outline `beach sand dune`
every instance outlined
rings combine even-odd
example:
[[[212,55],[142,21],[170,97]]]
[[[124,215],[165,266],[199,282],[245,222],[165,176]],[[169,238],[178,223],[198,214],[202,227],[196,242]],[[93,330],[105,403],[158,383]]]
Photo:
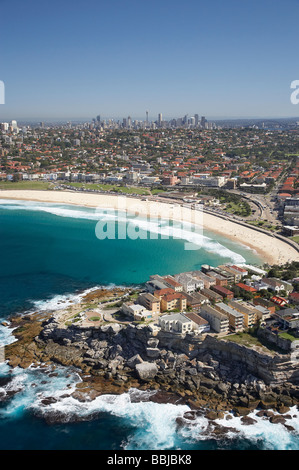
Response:
[[[202,227],[207,230],[226,237],[236,242],[255,250],[265,263],[281,265],[291,261],[299,261],[299,253],[295,248],[282,240],[240,224],[223,218],[200,211],[196,211],[174,204],[169,204],[164,202],[149,200],[143,200],[136,197],[130,197],[107,194],[93,194],[80,192],[64,191],[10,190],[0,190],[0,199],[9,199],[33,201],[52,203],[72,204],[82,206],[96,208],[104,208],[132,212],[137,213],[141,216],[166,218],[183,222],[192,223]]]

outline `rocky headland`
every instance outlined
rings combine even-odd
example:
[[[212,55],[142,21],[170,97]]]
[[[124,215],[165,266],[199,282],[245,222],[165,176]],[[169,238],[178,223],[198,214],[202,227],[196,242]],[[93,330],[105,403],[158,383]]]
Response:
[[[39,313],[12,318],[9,325],[18,341],[5,347],[5,357],[11,367],[21,367],[26,368],[33,364],[40,365],[59,365],[76,368],[82,380],[71,395],[79,401],[90,401],[102,394],[119,394],[134,389],[156,391],[150,399],[156,401],[188,404],[191,410],[185,420],[190,421],[198,414],[204,412],[207,417],[212,420],[223,417],[226,410],[249,421],[248,414],[255,409],[274,422],[282,422],[287,426],[287,414],[290,408],[299,404],[299,362],[293,360],[290,354],[280,354],[276,352],[256,347],[251,348],[209,335],[201,337],[154,331],[147,325],[106,322],[96,326],[84,326],[74,323],[70,325],[62,322],[60,312],[53,314],[45,314],[42,319]],[[277,418],[273,410],[283,415]]]

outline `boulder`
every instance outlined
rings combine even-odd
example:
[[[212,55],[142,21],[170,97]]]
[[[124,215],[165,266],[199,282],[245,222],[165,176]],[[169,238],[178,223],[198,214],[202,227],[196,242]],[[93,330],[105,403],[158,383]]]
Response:
[[[245,425],[252,425],[258,422],[254,419],[248,416],[243,416],[241,419],[242,423]]]
[[[143,361],[143,360],[139,354],[137,354],[135,355],[129,359],[128,360],[126,365],[131,368],[134,369],[136,365],[142,363]]]
[[[151,358],[156,359],[160,357],[160,350],[157,348],[153,348],[150,347],[146,348],[146,353],[149,358]]]
[[[139,378],[146,381],[149,380],[153,379],[158,372],[158,368],[156,364],[147,362],[141,362],[143,363],[136,364],[135,369]]]

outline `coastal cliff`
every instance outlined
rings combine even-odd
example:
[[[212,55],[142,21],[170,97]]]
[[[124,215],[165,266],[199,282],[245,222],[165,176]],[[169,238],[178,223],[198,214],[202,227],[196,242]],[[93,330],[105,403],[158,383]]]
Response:
[[[162,400],[169,400],[174,397],[187,403],[194,409],[206,408],[213,411],[218,416],[220,412],[231,410],[238,415],[247,415],[251,410],[259,408],[263,410],[274,409],[281,412],[299,403],[299,361],[292,361],[291,354],[280,354],[258,348],[250,348],[208,335],[202,338],[189,335],[170,334],[162,331],[154,332],[146,325],[108,323],[95,327],[84,327],[75,324],[67,326],[61,325],[56,315],[49,315],[42,323],[36,315],[16,319],[12,321],[18,341],[6,347],[6,358],[11,366],[27,367],[31,364],[57,364],[77,368],[82,379],[73,395],[80,400],[90,400],[104,393],[122,393],[132,388],[158,390],[168,395],[166,399],[164,394]]]

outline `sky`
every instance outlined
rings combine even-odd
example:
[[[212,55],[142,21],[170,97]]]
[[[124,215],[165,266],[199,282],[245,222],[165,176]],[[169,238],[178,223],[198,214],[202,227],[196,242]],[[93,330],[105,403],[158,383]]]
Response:
[[[11,119],[91,119],[99,115],[103,118],[121,118],[130,116],[134,119],[144,119],[148,109],[150,119],[157,119],[158,113],[162,113],[164,119],[196,114],[212,119],[251,117],[299,117],[299,106],[291,103],[291,82],[299,79],[298,35],[299,31],[299,0],[126,0],[91,0],[84,2],[65,0],[0,0],[0,80],[5,84],[5,103],[0,105],[0,121]]]

